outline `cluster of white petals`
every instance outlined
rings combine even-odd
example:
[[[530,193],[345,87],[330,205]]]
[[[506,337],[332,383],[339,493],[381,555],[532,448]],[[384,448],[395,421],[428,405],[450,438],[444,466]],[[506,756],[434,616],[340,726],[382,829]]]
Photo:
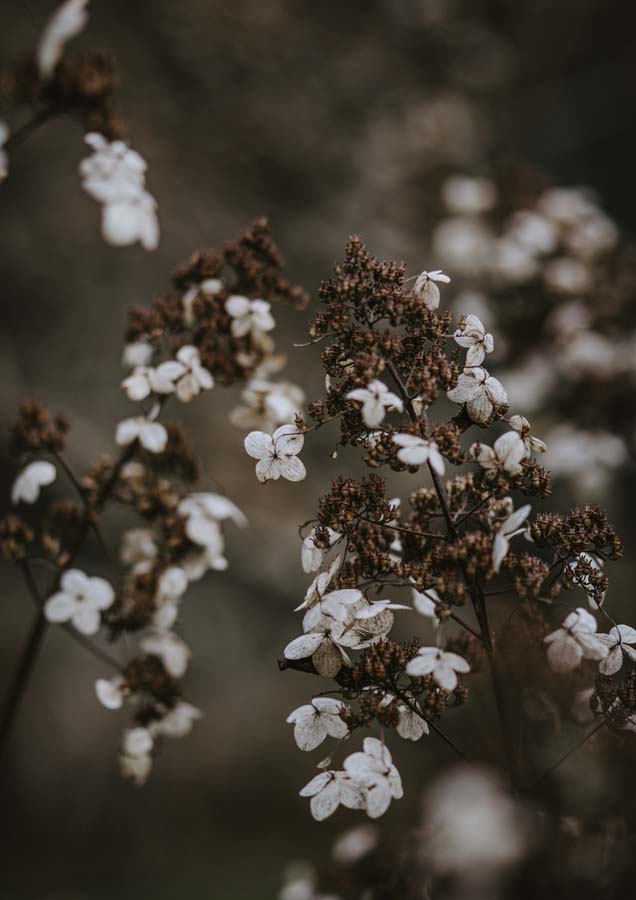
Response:
[[[115,593],[111,585],[101,577],[90,577],[78,569],[69,569],[62,574],[60,581],[60,589],[46,600],[44,607],[44,613],[47,620],[52,623],[71,623],[76,630],[85,635],[92,635],[98,633],[101,623],[101,613],[114,603]]]
[[[409,434],[395,434],[392,441],[401,448],[397,454],[399,461],[411,466],[417,466],[427,463],[440,476],[444,474],[445,468],[444,458],[440,452],[437,443],[432,439],[427,439]]]
[[[486,333],[483,323],[477,316],[471,314],[466,317],[463,327],[456,330],[454,334],[454,339],[459,346],[467,349],[465,367],[477,366],[481,365],[487,353],[492,353],[494,346],[492,334]]]
[[[484,425],[488,424],[494,414],[502,407],[507,407],[508,399],[506,392],[500,382],[480,366],[466,368],[460,375],[456,386],[447,392],[448,399],[455,403],[465,406],[468,414],[474,423]]]
[[[161,424],[143,416],[127,418],[117,425],[115,439],[116,443],[120,446],[127,446],[137,440],[144,449],[153,453],[161,453],[165,448],[168,436],[165,427]]]
[[[457,686],[458,682],[457,673],[466,673],[470,671],[470,665],[465,659],[457,654],[445,651],[437,647],[424,647],[419,649],[417,655],[407,664],[406,673],[412,676],[419,677],[431,675],[437,684],[446,691],[453,691]]]
[[[505,472],[511,475],[516,475],[522,472],[521,460],[527,456],[526,446],[517,432],[513,430],[502,435],[496,440],[492,448],[485,444],[478,442],[472,445],[469,452],[472,459],[479,463],[484,469],[495,472],[500,471]]]
[[[54,465],[47,461],[37,461],[27,465],[19,474],[14,481],[11,493],[11,500],[14,505],[20,502],[31,503],[36,502],[39,496],[41,487],[51,485],[56,477],[56,470]]]
[[[603,660],[608,656],[609,647],[605,636],[597,634],[597,622],[593,615],[583,608],[579,607],[568,615],[560,628],[546,636],[543,640],[549,645],[547,650],[548,661],[553,671],[559,673],[568,673],[578,666],[582,659]]]
[[[241,395],[241,403],[230,413],[230,423],[237,427],[255,429],[261,431],[272,431],[281,425],[293,423],[296,415],[300,413],[305,400],[304,392],[296,385],[288,381],[275,382],[260,378],[255,378],[248,383]]]
[[[131,374],[121,383],[127,394],[128,399],[139,402],[147,398],[153,393],[164,396],[174,393],[181,402],[189,402],[203,390],[210,390],[214,385],[213,375],[201,365],[199,352],[195,346],[187,345],[179,349],[174,360],[166,361],[155,367],[149,367],[145,365],[137,365]]]
[[[380,380],[373,380],[364,388],[357,388],[345,394],[347,399],[356,401],[362,404],[361,412],[364,423],[369,428],[376,428],[384,419],[387,411],[392,410],[403,412],[403,401],[395,394],[389,391],[388,387]]]
[[[256,469],[257,479],[262,483],[282,477],[294,483],[303,480],[306,475],[305,466],[298,457],[303,447],[305,437],[294,424],[280,426],[272,435],[259,431],[250,432],[245,439],[244,443],[245,449],[249,456],[257,460]]]
[[[41,38],[37,51],[37,63],[40,74],[43,79],[48,79],[53,73],[64,51],[65,44],[82,31],[88,20],[88,14],[87,10],[88,0],[66,0],[54,13],[48,22]]]
[[[156,211],[156,202],[145,186],[146,163],[140,155],[120,140],[110,142],[100,133],[88,133],[85,139],[94,152],[80,163],[80,174],[83,186],[89,195],[102,204],[102,235],[107,242],[115,246],[125,246],[140,242],[146,250],[155,250],[159,240],[159,228]]]
[[[270,303],[260,299],[251,300],[246,297],[238,295],[232,295],[227,300],[225,306],[227,313],[232,317],[231,328],[232,333],[236,339],[250,334],[255,337],[272,330],[275,326],[275,321],[271,313],[271,307]]]
[[[424,271],[417,276],[413,289],[413,293],[416,298],[422,301],[425,307],[430,310],[434,310],[439,307],[440,299],[440,291],[437,283],[450,283],[450,277],[445,274],[440,270],[434,270],[430,271]]]
[[[301,550],[301,564],[304,572],[309,573],[317,571],[321,568],[324,558],[325,550],[321,547],[316,546],[315,540],[316,536],[316,528],[314,528],[308,536],[303,540]],[[329,543],[330,547],[334,545],[340,537],[339,533],[329,528],[327,531],[329,538]]]
[[[302,706],[293,711],[287,718],[287,722],[294,725],[294,736],[297,746],[304,751],[311,751],[317,747],[329,736],[339,739],[346,737],[350,731],[340,715],[345,706],[343,702],[333,698],[323,697],[313,698],[312,702]]]

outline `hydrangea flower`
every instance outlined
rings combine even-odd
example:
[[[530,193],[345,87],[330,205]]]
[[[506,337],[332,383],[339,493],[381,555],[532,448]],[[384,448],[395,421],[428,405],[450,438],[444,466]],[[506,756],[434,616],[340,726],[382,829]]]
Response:
[[[60,590],[48,598],[44,606],[44,613],[48,621],[54,623],[70,622],[82,634],[93,635],[99,630],[101,622],[101,612],[109,608],[115,600],[115,593],[111,585],[101,577],[89,577],[79,569],[68,569],[62,576],[60,582]]]
[[[636,664],[636,650],[632,645],[636,644],[636,629],[624,624],[620,624],[611,628],[608,634],[597,635],[606,646],[609,654],[599,662],[599,671],[604,675],[609,676],[618,672],[623,664],[623,653]]]
[[[125,346],[122,357],[122,365],[129,368],[143,367],[148,365],[153,355],[154,351],[152,345],[142,340],[129,343]]]
[[[500,382],[492,376],[481,366],[466,369],[460,375],[456,387],[447,392],[448,399],[455,403],[466,406],[466,410],[469,416],[475,423],[484,425],[488,423],[495,412],[508,404],[507,394]]]
[[[417,466],[428,463],[437,474],[443,475],[445,470],[445,463],[437,444],[433,439],[427,439],[409,434],[395,434],[392,441],[401,448],[397,454],[399,460],[408,465]]]
[[[510,540],[517,535],[522,533],[525,529],[521,527],[527,518],[531,510],[531,506],[527,504],[510,514],[500,525],[494,540],[492,560],[493,570],[499,573],[502,562],[509,550],[510,544]]]
[[[389,391],[388,387],[381,381],[376,379],[371,381],[366,388],[358,388],[346,393],[346,399],[357,401],[362,404],[361,414],[365,425],[369,428],[376,428],[384,419],[387,411],[392,409],[403,412],[403,401],[395,394]]]
[[[275,321],[271,313],[271,304],[260,299],[252,300],[240,295],[233,295],[228,298],[225,305],[226,311],[232,317],[231,330],[234,337],[240,338],[250,334],[256,336],[271,330],[275,327]]]
[[[47,79],[52,75],[63,53],[65,44],[82,31],[88,20],[87,6],[89,0],[66,0],[54,13],[48,22],[39,44],[37,52],[37,62],[39,71],[42,78]]]
[[[306,470],[298,455],[302,450],[304,442],[303,434],[293,425],[283,425],[274,432],[271,436],[263,432],[255,431],[247,435],[244,442],[245,449],[249,456],[258,460],[256,467],[256,473],[258,480],[262,483],[282,477],[293,482],[302,481],[306,475]]]
[[[413,289],[413,293],[416,298],[422,301],[427,309],[434,310],[439,307],[440,299],[440,291],[436,283],[450,283],[450,277],[446,275],[440,270],[434,270],[421,272],[415,282]]]
[[[120,551],[120,558],[123,563],[134,567],[141,567],[141,569],[148,569],[150,564],[156,557],[158,553],[158,547],[153,534],[151,530],[143,528],[134,528],[126,531],[123,536]]]
[[[526,446],[516,431],[510,431],[500,436],[495,442],[492,448],[480,442],[473,444],[470,449],[470,456],[485,469],[491,471],[502,471],[512,475],[516,475],[522,472],[521,460],[527,456]]]
[[[517,432],[522,440],[528,454],[531,452],[545,452],[547,448],[545,442],[532,435],[529,421],[524,417],[520,415],[512,415],[508,421],[513,430]]]
[[[329,736],[339,739],[345,738],[350,731],[339,713],[346,707],[343,702],[333,698],[319,697],[313,699],[310,704],[303,705],[292,712],[287,718],[287,722],[294,725],[294,736],[297,746],[304,751],[311,751],[317,747]]]
[[[191,704],[180,700],[172,709],[168,710],[162,718],[152,723],[151,727],[151,731],[154,736],[160,736],[178,739],[183,737],[190,733],[195,722],[202,718],[203,714],[201,710]]]
[[[56,477],[56,470],[54,465],[47,461],[36,461],[26,466],[16,478],[12,486],[11,497],[13,505],[21,502],[32,503],[36,502],[39,496],[41,487],[52,484]]]
[[[148,655],[158,656],[162,661],[167,672],[175,678],[180,678],[185,674],[190,656],[190,651],[184,642],[172,631],[155,628],[147,631],[140,640],[139,645],[141,650]]]
[[[176,395],[181,402],[189,402],[203,390],[210,390],[214,385],[214,379],[211,373],[201,365],[199,350],[190,344],[180,348],[177,354],[177,360],[184,368],[183,373],[176,383]]]
[[[301,411],[305,398],[304,392],[296,385],[287,381],[275,382],[259,378],[251,379],[241,394],[242,403],[230,412],[230,421],[235,427],[254,429],[265,431],[272,430],[283,424],[290,424]]]
[[[321,547],[317,547],[314,540],[318,529],[314,528],[308,536],[303,541],[301,551],[301,564],[304,572],[308,573],[316,571],[321,567],[325,552]],[[331,547],[340,537],[339,533],[330,528],[327,529],[329,537],[329,543]]]
[[[463,657],[451,652],[446,652],[436,647],[424,647],[419,650],[417,655],[407,664],[406,671],[409,676],[422,677],[430,674],[439,686],[447,691],[453,691],[457,686],[458,682],[457,673],[466,673],[470,671],[470,665]]]
[[[415,711],[410,707],[401,702],[398,706],[399,719],[396,729],[398,734],[404,739],[413,741],[417,741],[424,735],[429,735],[429,727],[422,714]],[[416,702],[413,698],[412,705],[418,707]]]
[[[322,821],[334,813],[340,804],[350,809],[356,809],[360,810],[365,808],[365,801],[362,789],[358,785],[346,772],[329,770],[318,773],[300,792],[301,797],[310,797],[310,807],[313,818],[317,821]]]
[[[398,770],[392,762],[391,754],[385,744],[374,737],[366,737],[363,743],[363,752],[356,752],[347,757],[344,762],[344,769],[349,775],[364,791],[364,800],[367,813],[371,818],[377,818],[385,813],[393,799],[400,799],[403,795],[402,783]]]
[[[608,656],[609,650],[606,636],[596,634],[597,623],[594,617],[586,610],[579,607],[568,615],[560,628],[544,637],[544,642],[549,645],[547,653],[549,665],[555,673],[568,673],[577,667],[582,659],[603,660]]]
[[[467,349],[466,362],[466,367],[480,366],[487,353],[491,353],[494,347],[493,336],[485,331],[485,327],[477,316],[471,314],[466,317],[463,329],[457,329],[453,336],[458,345]]]
[[[168,436],[165,427],[160,423],[154,422],[142,416],[126,419],[118,424],[115,437],[116,443],[120,446],[127,446],[137,439],[144,449],[154,453],[161,453],[165,448]]]
[[[435,625],[438,623],[438,613],[441,603],[438,593],[433,589],[429,588],[423,592],[420,592],[413,587],[411,593],[414,607],[417,612],[425,617],[433,619]]]

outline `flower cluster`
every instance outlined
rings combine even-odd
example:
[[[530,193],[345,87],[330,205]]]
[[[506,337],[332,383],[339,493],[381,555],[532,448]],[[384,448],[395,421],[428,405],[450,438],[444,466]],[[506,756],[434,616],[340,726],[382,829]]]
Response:
[[[516,691],[533,692],[551,673],[571,671],[584,659],[600,663],[601,676],[611,676],[634,657],[634,630],[616,624],[608,634],[597,634],[595,617],[581,608],[569,614],[560,630],[551,633],[552,611],[561,592],[580,589],[604,615],[603,599],[608,586],[602,563],[620,556],[620,542],[600,509],[587,506],[563,517],[541,512],[531,521],[532,504],[519,502],[515,495],[542,499],[550,494],[550,476],[533,457],[547,449],[522,414],[510,415],[507,389],[482,366],[495,343],[477,314],[462,315],[454,329],[450,313],[441,311],[440,286],[451,280],[439,270],[423,272],[411,283],[401,266],[374,260],[356,237],[347,244],[345,260],[320,290],[322,305],[310,329],[311,341],[324,343],[322,362],[327,378],[324,398],[308,406],[309,421],[297,414],[294,424],[269,435],[250,434],[244,442],[248,453],[259,460],[256,473],[261,482],[283,476],[295,482],[306,474],[298,455],[311,431],[337,420],[340,445],[354,447],[374,472],[360,479],[337,477],[321,501],[300,549],[303,569],[315,575],[300,605],[303,632],[286,644],[280,666],[332,679],[332,688],[294,711],[289,717],[299,749],[310,752],[331,737],[338,743],[300,794],[309,798],[313,817],[323,820],[341,805],[378,817],[403,790],[384,738],[364,738],[363,750],[346,755],[340,768],[333,766],[334,753],[359,730],[377,725],[413,742],[433,732],[447,742],[445,719],[466,700],[473,673],[487,666],[496,700],[510,778],[520,788],[526,778],[515,745]],[[523,617],[529,656],[538,660],[536,674],[521,671],[520,655],[508,650],[510,628],[495,625],[507,603]],[[381,466],[425,480],[408,495],[408,505],[388,496]],[[399,616],[402,628],[418,631],[408,642],[396,642],[390,634]],[[471,428],[498,430],[492,438],[465,443]],[[450,419],[439,418],[446,400],[459,407]],[[449,466],[468,467],[451,476]]]
[[[189,402],[222,384],[244,383],[271,351],[271,337],[264,346],[259,328],[236,328],[230,298],[241,297],[261,310],[273,300],[302,300],[302,293],[284,280],[281,259],[263,220],[220,252],[198,253],[174,275],[175,291],[157,299],[151,307],[131,310],[123,361],[130,370],[121,387],[137,408],[134,415],[121,421],[115,429],[116,458],[100,460],[82,475],[74,473],[65,455],[68,426],[64,418],[50,415],[39,403],[25,403],[11,431],[11,449],[20,467],[11,492],[12,503],[21,510],[32,506],[29,523],[12,514],[0,526],[0,547],[5,557],[21,566],[44,621],[60,626],[116,671],[113,677],[100,677],[94,687],[100,704],[113,711],[127,706],[133,719],[123,733],[120,750],[121,771],[141,785],[151,770],[154,752],[164,738],[179,738],[187,734],[202,712],[183,698],[182,681],[190,662],[190,651],[179,631],[180,610],[189,585],[209,572],[226,569],[224,526],[229,521],[243,528],[246,518],[228,497],[197,488],[199,467],[179,424],[160,421],[170,401]],[[82,568],[80,556],[93,533],[107,551],[111,545],[100,521],[103,511],[115,503],[139,520],[119,535],[119,555],[104,560],[104,573]],[[62,476],[71,481],[77,499],[58,497]],[[103,635],[121,651],[116,658],[92,640]],[[219,285],[212,295],[202,285],[215,278]],[[54,572],[45,584],[46,569]],[[269,299],[247,300],[257,294]]]

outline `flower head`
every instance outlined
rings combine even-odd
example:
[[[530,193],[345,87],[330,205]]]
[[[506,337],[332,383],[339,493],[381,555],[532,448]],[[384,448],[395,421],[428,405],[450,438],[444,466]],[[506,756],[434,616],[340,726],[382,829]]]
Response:
[[[448,399],[461,405],[465,404],[467,413],[475,423],[484,425],[488,424],[494,415],[501,415],[507,408],[508,400],[507,395],[502,385],[483,368],[478,365],[464,370],[460,375],[456,387],[447,392]]]
[[[485,469],[491,471],[501,471],[512,475],[516,475],[522,472],[521,460],[527,455],[526,446],[516,431],[510,431],[500,436],[495,442],[492,448],[480,442],[473,444],[470,449],[470,455]]]
[[[509,550],[511,539],[525,530],[521,527],[527,518],[531,510],[531,505],[524,505],[509,515],[500,525],[494,540],[492,562],[494,572],[499,572],[502,563]]]
[[[609,650],[607,637],[596,633],[597,625],[595,618],[586,610],[579,607],[568,615],[560,628],[544,637],[544,642],[549,645],[547,653],[549,665],[555,673],[568,673],[578,666],[582,659],[603,660],[608,656]]]
[[[354,779],[346,772],[329,770],[318,773],[300,792],[301,797],[310,797],[310,807],[313,818],[317,821],[321,821],[333,814],[340,804],[350,809],[365,809],[365,801],[363,792]]]
[[[161,453],[165,448],[168,436],[165,427],[160,423],[151,421],[144,417],[136,417],[124,420],[117,425],[115,440],[119,446],[127,446],[137,439],[143,448],[152,453]]]
[[[261,300],[251,300],[246,297],[238,295],[233,295],[228,298],[225,305],[226,311],[232,317],[231,329],[233,336],[239,338],[251,334],[256,337],[271,330],[276,326],[270,311],[272,306],[268,302]]]
[[[47,599],[44,608],[44,614],[49,622],[58,623],[70,622],[81,634],[92,635],[98,631],[101,623],[101,612],[111,606],[115,598],[115,593],[111,585],[101,577],[89,577],[79,569],[68,569],[62,576],[60,582],[60,590]]]
[[[457,686],[458,682],[457,673],[466,673],[470,671],[470,665],[463,657],[451,652],[446,652],[436,647],[424,647],[419,650],[417,655],[407,664],[406,673],[412,676],[419,677],[431,675],[438,685],[446,691],[453,691]]]
[[[389,391],[388,387],[380,380],[373,380],[364,388],[358,388],[346,393],[346,399],[357,401],[362,404],[362,417],[366,426],[370,428],[375,428],[383,421],[387,410],[394,409],[400,412],[403,410],[403,401],[395,394]]]
[[[450,283],[450,277],[446,275],[440,270],[433,270],[431,271],[423,271],[416,279],[413,289],[413,293],[416,298],[422,301],[427,309],[434,310],[439,307],[440,299],[440,291],[436,283]]]
[[[356,752],[347,757],[344,762],[344,769],[348,774],[364,791],[364,797],[367,814],[372,818],[376,818],[384,814],[388,808],[392,799],[400,799],[403,795],[401,779],[398,771],[392,761],[391,755],[384,743],[373,737],[366,737],[363,743],[363,752]]]
[[[443,476],[445,469],[444,459],[439,450],[437,443],[432,439],[427,439],[408,434],[395,434],[392,441],[400,447],[397,454],[399,460],[405,464],[417,466],[428,463],[436,473]]]
[[[476,315],[467,315],[463,328],[455,330],[454,337],[457,344],[463,348],[467,348],[466,365],[468,367],[481,365],[487,353],[491,353],[494,346],[492,334],[486,333],[484,325]]]
[[[301,750],[310,751],[317,747],[329,736],[339,739],[343,738],[350,732],[340,714],[345,707],[343,702],[335,699],[324,697],[319,697],[312,700],[310,704],[303,705],[292,712],[287,718],[287,722],[294,724],[294,736],[296,743]]]
[[[306,475],[306,470],[298,455],[302,450],[304,442],[303,434],[299,431],[295,425],[282,425],[271,436],[263,432],[254,431],[247,435],[244,442],[245,449],[249,456],[258,460],[256,467],[256,473],[258,480],[262,483],[282,477],[293,482],[302,481]]]
[[[56,470],[54,465],[47,461],[36,461],[26,466],[16,478],[12,486],[11,497],[12,503],[16,504],[20,502],[33,503],[38,499],[41,487],[53,483],[56,477]]]

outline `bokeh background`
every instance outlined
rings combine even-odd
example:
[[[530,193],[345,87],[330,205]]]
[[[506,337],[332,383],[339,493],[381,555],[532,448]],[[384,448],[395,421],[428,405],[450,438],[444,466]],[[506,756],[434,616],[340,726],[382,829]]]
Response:
[[[636,228],[633,163],[636,146],[636,7],[625,0],[327,0],[317,3],[286,0],[93,1],[89,26],[76,45],[111,47],[121,69],[120,105],[134,145],[149,162],[149,187],[158,199],[162,234],[157,252],[109,247],[99,238],[98,207],[81,189],[76,169],[84,151],[80,129],[71,121],[53,121],[16,151],[0,198],[1,284],[0,414],[7,425],[21,400],[36,397],[72,419],[69,458],[79,470],[113,448],[114,424],[130,410],[119,386],[124,310],[166,289],[171,270],[195,249],[215,246],[236,235],[256,216],[268,214],[292,278],[314,292],[339,256],[348,233],[360,232],[376,255],[405,259],[413,273],[436,264],[423,256],[432,216],[425,200],[431,184],[448,168],[479,172],[485,160],[523,159],[560,184],[589,184],[627,235]],[[305,675],[278,672],[276,657],[296,630],[291,611],[307,581],[300,568],[297,525],[312,516],[318,497],[340,465],[329,460],[330,438],[323,435],[304,455],[311,477],[302,485],[257,485],[239,433],[226,422],[239,393],[217,389],[186,410],[211,489],[218,482],[249,516],[250,532],[228,529],[229,572],[210,575],[188,595],[183,628],[194,654],[186,691],[206,716],[187,740],[166,747],[146,788],[136,789],[119,779],[114,752],[124,719],[97,706],[92,683],[104,670],[63,634],[51,629],[0,773],[2,900],[153,900],[275,897],[283,866],[292,858],[319,858],[350,814],[317,826],[296,793],[310,776],[311,762],[295,748],[285,717],[309,694]],[[16,573],[3,564],[0,682],[6,684],[32,614],[30,601]],[[629,615],[636,529],[629,512],[634,492],[633,468],[627,466],[604,497],[626,540],[626,559],[619,564],[613,599]],[[0,54],[4,62],[34,43],[55,4],[44,0],[4,0],[0,33]],[[387,822],[414,814],[418,790],[436,764],[449,761],[447,750],[433,739],[399,750],[410,797],[390,810]],[[321,381],[314,351],[291,349],[288,374],[311,394]],[[281,310],[277,338],[282,349],[304,339],[307,314]],[[14,467],[1,447],[1,495],[7,499]],[[553,504],[565,511],[573,499],[566,485],[557,487]],[[96,548],[82,560],[87,568],[104,566]]]

